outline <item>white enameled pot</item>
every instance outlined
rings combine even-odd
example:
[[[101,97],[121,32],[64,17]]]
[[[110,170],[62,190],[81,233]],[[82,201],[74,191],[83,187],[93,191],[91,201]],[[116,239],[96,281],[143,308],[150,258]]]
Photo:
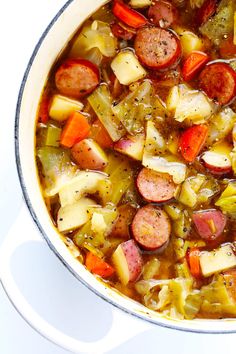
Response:
[[[173,329],[203,333],[227,333],[236,332],[236,320],[231,319],[219,320],[195,320],[191,321],[183,320],[170,320],[132,300],[125,297],[102,284],[77,261],[71,255],[57,233],[48,214],[39,186],[34,154],[35,136],[35,121],[39,100],[50,69],[58,56],[81,24],[106,1],[102,0],[69,0],[55,17],[43,34],[32,55],[24,76],[19,95],[16,114],[15,133],[16,159],[19,176],[26,203],[33,219],[43,237],[50,247],[73,275],[92,291],[105,300],[127,313],[143,320],[142,322],[130,316],[125,316],[125,321],[130,320],[131,324],[129,333],[123,334],[123,341],[148,327],[147,321],[153,325],[164,326]],[[0,276],[2,284],[14,305],[31,326],[50,340],[65,348],[74,352],[103,353],[120,343],[119,336],[112,336],[112,332],[122,328],[121,322],[124,318],[122,312],[116,311],[114,324],[107,336],[98,342],[90,344],[78,341],[60,332],[51,326],[34,311],[20,293],[11,275],[10,268],[10,259],[16,247],[18,247],[20,242],[24,242],[28,239],[16,240],[14,230],[13,230],[2,247],[0,257]]]

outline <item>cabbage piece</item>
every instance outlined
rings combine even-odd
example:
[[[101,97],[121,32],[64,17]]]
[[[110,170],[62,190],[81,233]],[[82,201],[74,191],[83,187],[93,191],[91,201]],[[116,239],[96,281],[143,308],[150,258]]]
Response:
[[[193,90],[188,86],[184,84],[177,85],[179,86],[174,86],[170,91],[169,95],[167,99],[167,108],[173,113],[175,121],[181,122],[185,121],[189,124],[192,123],[197,124],[204,123],[214,113],[215,109],[215,104],[202,92],[197,90]]]
[[[88,97],[88,101],[97,115],[99,119],[104,126],[113,141],[117,141],[126,133],[120,121],[113,113],[111,107],[112,103],[110,93],[106,84],[102,84]]]
[[[176,162],[175,160],[174,162],[171,156],[165,155],[164,157],[160,156],[154,156],[144,152],[142,164],[146,167],[162,173],[166,173],[170,174],[173,178],[173,180],[176,184],[180,184],[181,183],[185,180],[186,176],[186,171],[187,169],[185,164],[181,162],[175,157]]]
[[[175,220],[173,223],[173,231],[175,235],[176,236],[185,239],[188,235],[191,229],[191,224],[189,216],[187,210],[184,210],[181,214],[179,219]]]
[[[212,17],[205,23],[199,29],[202,34],[206,36],[216,44],[220,44],[218,43],[224,38],[225,34],[226,36],[232,33],[233,33],[234,25],[234,12],[236,8],[235,0],[222,0],[219,5],[216,13],[214,17]]]
[[[69,154],[69,152],[63,149],[54,147],[50,147],[46,146],[47,147],[41,147],[37,149],[36,154],[40,161],[42,166],[42,180],[44,188],[43,193],[46,197],[51,197],[57,194],[62,187],[70,180],[74,177],[77,169],[75,165],[72,164]]]
[[[236,211],[236,181],[231,181],[226,188],[222,193],[219,198],[215,203],[215,205],[220,207],[222,211],[230,213],[235,213]]]
[[[199,290],[195,290],[187,296],[185,300],[184,310],[185,314],[185,318],[190,320],[195,318],[197,314],[200,310],[202,302],[202,299],[201,294]]]
[[[164,116],[166,112],[164,105],[154,94],[151,84],[148,80],[146,80],[120,102],[118,104],[114,105],[112,109],[114,113],[122,123],[126,129],[131,135],[136,134],[143,131],[144,129],[145,120],[151,119],[153,117],[155,118]]]
[[[98,48],[102,55],[108,57],[112,57],[116,54],[117,46],[117,39],[113,35],[110,28],[110,24],[97,20],[92,22],[87,22],[82,29],[80,33],[76,39],[70,51],[69,56],[72,57],[82,57],[86,58],[86,57],[91,49]]]
[[[223,139],[230,133],[233,128],[234,124],[236,121],[236,115],[234,111],[229,107],[226,107],[219,112],[213,115],[210,120],[209,123],[209,130],[208,137],[206,143],[206,145],[211,145],[215,142]]]
[[[234,300],[231,296],[229,291],[227,289],[227,283],[222,275],[215,276],[210,284],[201,288],[201,296],[203,300],[202,307],[201,305],[201,310],[207,313],[211,314],[215,314],[219,316],[227,314],[236,316],[236,304]]]
[[[157,257],[153,258],[146,263],[143,268],[143,279],[146,280],[151,279],[155,276],[159,274],[160,266],[160,262]]]

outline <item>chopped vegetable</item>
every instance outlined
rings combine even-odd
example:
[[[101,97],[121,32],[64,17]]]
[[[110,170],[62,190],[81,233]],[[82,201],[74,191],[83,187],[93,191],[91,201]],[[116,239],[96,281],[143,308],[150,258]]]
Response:
[[[102,148],[92,139],[83,139],[83,140],[77,143],[73,146],[71,150],[71,154],[73,159],[79,167],[86,170],[86,169],[102,171],[106,166],[108,162],[108,159],[106,154]]]
[[[176,27],[175,30],[176,32],[179,36],[182,48],[183,54],[186,58],[191,52],[196,51],[201,51],[203,47],[203,42],[201,38],[194,33],[190,31],[180,27]]]
[[[75,112],[71,114],[71,115],[63,129],[60,138],[60,144],[64,146],[69,148],[71,147],[80,141],[88,137],[90,132],[90,126],[88,122],[86,117],[79,112]]]
[[[216,13],[215,16],[211,18],[200,27],[200,32],[204,35],[206,36],[215,43],[217,44],[223,39],[225,35],[229,35],[233,31],[234,21],[234,14],[235,4],[234,0],[222,0],[219,5]]]
[[[213,103],[209,100],[205,94],[199,91],[190,89],[185,85],[182,84],[178,86],[174,86],[170,91],[167,100],[167,108],[173,112],[174,118],[176,121],[181,122],[186,121],[190,123],[192,122],[195,124],[203,123],[214,113],[215,107]]]
[[[199,248],[190,248],[188,254],[188,261],[190,269],[191,274],[196,278],[200,278],[201,276],[200,259],[200,252]]]
[[[111,107],[111,98],[108,87],[105,85],[101,85],[87,98],[90,104],[97,115],[99,119],[109,134],[113,141],[118,141],[125,133],[125,132],[121,124],[119,119],[113,114]]]
[[[126,129],[131,135],[136,134],[142,132],[144,128],[145,120],[151,118],[152,114],[156,114],[156,107],[159,106],[160,108],[160,100],[154,97],[154,93],[150,81],[145,80],[143,83],[138,86],[136,90],[127,95],[124,99],[117,104],[113,105],[112,109],[115,115],[122,123]]]
[[[79,201],[73,204],[68,204],[65,206],[60,208],[58,212],[57,221],[58,230],[61,232],[67,232],[75,229],[82,226],[87,222],[89,218],[87,210],[88,210],[88,207],[96,204],[92,199],[86,198],[81,198]]]
[[[83,109],[83,105],[80,101],[71,99],[65,96],[59,95],[54,95],[50,106],[49,114],[51,118],[55,120],[60,122],[64,121],[69,118],[70,115],[75,111],[80,111]]]
[[[206,53],[197,51],[193,51],[186,59],[184,62],[182,70],[183,74],[183,77],[185,81],[191,81],[195,76],[208,61],[209,59],[208,55]]]
[[[144,140],[144,135],[140,134],[139,135],[133,136],[129,135],[125,137],[120,139],[119,141],[114,144],[114,149],[136,160],[141,161],[142,159],[144,146],[145,138]]]
[[[226,188],[222,193],[219,198],[215,203],[215,205],[220,207],[222,211],[230,213],[235,213],[236,211],[236,183],[235,181],[231,181]]]
[[[117,44],[117,40],[112,34],[109,24],[98,20],[94,20],[96,21],[86,23],[80,33],[76,39],[70,51],[69,56],[74,58],[81,57],[89,60],[88,53],[93,49],[99,49],[101,54],[107,57],[112,57],[116,54]]]
[[[209,122],[209,128],[208,137],[206,143],[207,145],[211,145],[215,142],[225,138],[231,131],[233,127],[236,120],[236,115],[234,111],[229,107],[226,107],[219,112],[213,115],[211,118]]]
[[[182,212],[179,219],[176,220],[173,224],[173,229],[175,236],[185,239],[187,239],[186,238],[190,232],[191,228],[191,225],[189,217],[187,213],[188,212]]]
[[[132,171],[128,163],[125,160],[125,162],[119,165],[110,176],[110,179],[112,183],[113,187],[112,195],[111,198],[111,202],[116,205],[120,202],[121,198],[131,185],[132,183]]]
[[[60,203],[62,207],[68,204],[72,204],[80,200],[81,197],[87,194],[91,194],[98,193],[104,205],[108,201],[111,194],[111,183],[107,175],[101,173],[89,171],[79,171],[75,176],[66,183],[59,189],[59,193]]]
[[[129,3],[132,8],[144,8],[150,6],[152,4],[152,0],[130,0],[130,2]]]
[[[146,280],[151,279],[158,275],[159,273],[160,268],[160,264],[161,264],[157,257],[153,258],[145,264],[144,268],[143,269],[143,279]]]
[[[236,267],[236,256],[235,256],[233,248],[231,244],[226,244],[224,245],[223,245],[219,248],[215,250],[209,252],[207,251],[202,251],[200,255],[200,262],[202,273],[204,277],[207,277],[215,273],[218,273],[227,269],[231,268]]]
[[[203,159],[205,165],[211,173],[216,174],[225,174],[231,172],[232,168],[231,157],[230,155],[232,150],[232,146],[228,143],[223,141],[224,142],[217,143],[209,150],[203,153],[202,157],[202,161]]]
[[[185,160],[189,162],[193,162],[198,155],[205,143],[207,137],[208,131],[208,129],[206,125],[197,125],[187,129],[182,135],[180,139],[180,147],[181,153]]]
[[[43,175],[41,176],[44,187],[44,195],[47,197],[51,197],[58,193],[58,192],[64,185],[66,183],[70,180],[75,176],[76,168],[71,162],[68,152],[64,150],[54,147],[42,147],[37,149],[37,156],[41,163]]]
[[[122,51],[118,53],[116,57],[113,60],[111,64],[111,68],[121,84],[125,85],[129,85],[134,82],[143,78],[147,75],[145,70],[141,65],[136,57],[132,51],[125,50],[127,51]]]
[[[113,142],[109,135],[107,131],[104,127],[102,123],[98,120],[97,120],[92,124],[91,129],[91,137],[103,148],[112,148],[113,144]]]
[[[146,18],[142,15],[136,11],[130,8],[122,2],[120,1],[115,1],[113,7],[113,12],[116,17],[127,25],[134,28],[138,28],[144,26],[148,22]]]
[[[47,128],[45,139],[45,145],[48,146],[59,147],[60,138],[62,129],[52,124],[49,124]]]
[[[113,275],[115,271],[114,268],[97,256],[91,252],[88,252],[86,256],[86,259],[85,264],[88,270],[93,273],[98,275],[104,278],[107,278]]]

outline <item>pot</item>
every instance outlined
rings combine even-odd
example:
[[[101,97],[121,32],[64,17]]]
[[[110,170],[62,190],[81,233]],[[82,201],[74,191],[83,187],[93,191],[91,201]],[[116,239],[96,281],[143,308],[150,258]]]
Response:
[[[160,314],[146,308],[142,305],[106,286],[86,270],[84,266],[74,259],[61,239],[50,218],[41,193],[36,167],[34,150],[35,146],[35,122],[39,100],[50,69],[58,56],[63,50],[78,28],[90,15],[107,1],[101,0],[69,0],[50,23],[40,39],[33,53],[28,65],[22,82],[17,105],[15,127],[15,148],[17,168],[22,189],[27,206],[34,221],[40,233],[53,251],[73,275],[92,291],[105,300],[127,313],[143,320],[141,321],[130,319],[132,324],[137,323],[124,337],[125,339],[148,327],[148,323],[173,329],[202,333],[229,333],[236,332],[236,320],[232,319],[216,320],[171,320]],[[7,238],[2,248],[0,258],[0,273],[2,284],[16,308],[29,323],[43,335],[66,349],[76,352],[103,352],[117,345],[116,341],[112,343],[110,333],[102,340],[93,344],[84,343],[71,338],[52,327],[36,314],[20,293],[10,273],[9,267],[11,255],[19,243],[12,237]],[[118,310],[116,320],[111,331],[117,331],[117,328],[122,328],[121,319],[125,320]]]

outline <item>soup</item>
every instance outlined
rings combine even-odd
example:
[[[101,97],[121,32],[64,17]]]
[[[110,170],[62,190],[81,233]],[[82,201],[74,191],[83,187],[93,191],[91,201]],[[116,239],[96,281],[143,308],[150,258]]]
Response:
[[[236,6],[233,0],[178,0],[168,1],[132,0],[125,2],[115,0],[105,5],[85,21],[51,69],[39,106],[36,129],[36,158],[42,193],[53,223],[70,251],[96,277],[125,295],[168,317],[182,319],[236,317],[236,140]]]

